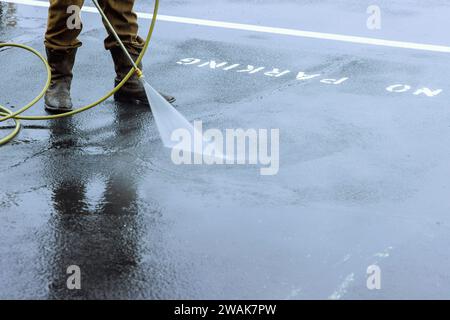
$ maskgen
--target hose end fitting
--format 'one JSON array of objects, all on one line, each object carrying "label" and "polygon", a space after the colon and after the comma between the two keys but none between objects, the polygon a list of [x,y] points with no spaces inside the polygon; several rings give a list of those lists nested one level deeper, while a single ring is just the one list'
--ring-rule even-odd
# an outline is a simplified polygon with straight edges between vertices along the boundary
[{"label": "hose end fitting", "polygon": [[137,67],[135,71],[137,73],[135,74],[139,77],[137,78],[143,78],[144,76],[143,72],[138,68]]}]

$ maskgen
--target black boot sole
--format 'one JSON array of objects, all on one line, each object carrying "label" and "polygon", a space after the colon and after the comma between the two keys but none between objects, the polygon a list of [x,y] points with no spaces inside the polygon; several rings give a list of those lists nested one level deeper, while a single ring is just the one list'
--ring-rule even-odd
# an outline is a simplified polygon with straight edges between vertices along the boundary
[{"label": "black boot sole", "polygon": [[46,111],[53,114],[60,114],[69,112],[73,110],[72,108],[57,108],[50,106],[46,104],[44,104],[45,108]]},{"label": "black boot sole", "polygon": [[[149,100],[144,101],[140,99],[133,99],[128,96],[126,96],[119,94],[115,94],[114,97],[115,101],[127,103],[135,103],[143,105],[150,105],[148,101]],[[176,98],[172,97],[170,99],[166,99],[166,101],[172,104],[173,103],[176,101]]]},{"label": "black boot sole", "polygon": [[175,97],[171,97],[171,98],[165,100],[168,102],[172,104],[172,103],[176,102],[176,98]]},{"label": "black boot sole", "polygon": [[118,102],[126,104],[134,104],[146,106],[149,106],[149,104],[147,100],[135,99],[133,99],[128,96],[118,95],[114,95],[114,99],[117,103]]}]

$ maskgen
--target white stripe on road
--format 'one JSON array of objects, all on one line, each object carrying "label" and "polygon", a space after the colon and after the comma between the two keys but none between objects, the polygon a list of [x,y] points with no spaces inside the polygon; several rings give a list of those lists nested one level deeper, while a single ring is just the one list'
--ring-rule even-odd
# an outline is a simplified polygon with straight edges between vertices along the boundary
[{"label": "white stripe on road", "polygon": [[[165,15],[158,15],[158,20],[162,21],[179,23],[202,26],[239,30],[282,35],[337,41],[378,46],[428,51],[450,53],[450,47],[446,46],[408,42],[396,41],[373,38],[336,34],[315,32],[292,29],[260,26],[248,24],[234,23],[210,20],[199,19],[182,17]],[[2,2],[42,7],[48,7],[50,3],[46,2],[33,0],[0,0]],[[138,12],[138,17],[145,19],[151,19],[153,14]],[[95,7],[84,6],[82,10],[86,12],[97,12]]]}]

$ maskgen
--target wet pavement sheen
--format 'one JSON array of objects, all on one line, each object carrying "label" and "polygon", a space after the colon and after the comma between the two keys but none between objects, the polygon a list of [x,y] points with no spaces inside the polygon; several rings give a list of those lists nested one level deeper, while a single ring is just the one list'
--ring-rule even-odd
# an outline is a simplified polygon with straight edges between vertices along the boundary
[{"label": "wet pavement sheen", "polygon": [[[144,60],[145,75],[155,88],[177,96],[176,108],[191,121],[201,119],[207,128],[280,128],[280,170],[277,176],[260,176],[257,166],[175,166],[170,159],[170,150],[163,148],[149,108],[119,104],[110,99],[95,109],[72,118],[54,121],[24,122],[25,128],[14,141],[0,149],[0,298],[67,299],[99,298],[202,299],[450,298],[449,232],[450,148],[446,138],[450,135],[449,89],[450,57],[441,53],[396,49],[163,22],[159,21],[152,44]],[[450,40],[445,31],[450,7],[445,1],[429,1],[426,7],[419,1],[380,1],[386,25],[379,31],[369,31],[365,26],[368,1],[195,1],[163,1],[162,14],[428,43],[445,44]],[[104,30],[97,15],[84,13],[83,46],[78,54],[72,95],[76,106],[86,105],[110,90],[115,77],[111,59],[103,48]],[[45,80],[42,67],[34,57],[15,49],[0,50],[0,103],[15,110],[37,94]],[[42,37],[46,21],[46,9],[0,2],[0,41],[16,40],[43,51]],[[291,71],[283,77],[271,77],[176,63],[186,57]],[[382,291],[369,291],[366,286],[366,267],[375,264],[383,270]],[[82,290],[68,290],[66,268],[78,264],[82,274]],[[434,97],[413,93],[424,87],[443,92]],[[411,86],[406,92],[390,92],[385,88],[397,84]],[[311,80],[296,80],[299,72],[321,75]],[[349,78],[340,85],[330,85],[320,80]],[[44,114],[41,102],[28,114]],[[138,11],[147,11],[151,6],[139,1]],[[147,29],[149,20],[141,23],[141,33]]]}]

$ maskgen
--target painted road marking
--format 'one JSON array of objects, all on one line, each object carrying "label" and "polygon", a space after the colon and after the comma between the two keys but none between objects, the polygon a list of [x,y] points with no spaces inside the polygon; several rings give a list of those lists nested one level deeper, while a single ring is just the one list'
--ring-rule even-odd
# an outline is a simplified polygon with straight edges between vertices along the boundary
[{"label": "painted road marking", "polygon": [[[221,21],[208,20],[191,18],[165,15],[158,15],[158,20],[162,21],[212,27],[272,34],[327,40],[370,45],[408,49],[437,52],[450,53],[450,47],[446,46],[397,41],[373,38],[327,33],[314,32],[294,29],[270,27],[247,24],[225,22]],[[42,7],[48,7],[50,3],[36,0],[0,0],[2,2]],[[83,6],[83,12],[97,13],[96,7]],[[153,14],[138,12],[138,17],[145,19],[151,19]]]},{"label": "painted road marking", "polygon": [[[297,71],[293,72],[288,69],[273,68],[275,67],[268,68],[261,66],[233,63],[229,63],[228,61],[211,59],[203,60],[199,58],[194,58],[190,57],[179,59],[176,63],[177,65],[184,66],[192,66],[210,71],[236,72],[242,74],[253,75],[262,75],[273,78],[277,78],[290,76],[292,80],[307,82],[312,82],[317,81],[322,84],[329,85],[341,85],[346,83],[350,78],[343,75],[337,77],[329,78],[321,73],[308,73],[304,71]],[[433,97],[440,95],[443,91],[443,89],[424,87],[420,87],[414,88],[410,85],[403,83],[397,83],[395,84],[391,84],[385,87],[385,91],[398,94],[401,93],[412,93],[414,96]]]}]

